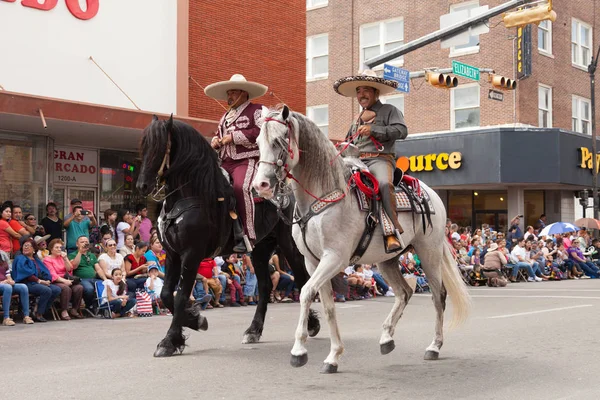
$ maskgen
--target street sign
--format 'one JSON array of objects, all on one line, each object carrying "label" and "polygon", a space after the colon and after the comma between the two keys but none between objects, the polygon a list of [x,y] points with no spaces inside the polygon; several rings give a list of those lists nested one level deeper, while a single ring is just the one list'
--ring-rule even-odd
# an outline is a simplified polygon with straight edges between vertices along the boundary
[{"label": "street sign", "polygon": [[467,64],[456,61],[452,61],[452,73],[456,75],[460,76],[477,81],[479,81],[480,77],[480,73],[478,68],[471,66]]},{"label": "street sign", "polygon": [[503,101],[504,97],[504,94],[501,92],[494,90],[490,89],[488,93],[488,98],[493,100],[502,101]]},{"label": "street sign", "polygon": [[387,64],[384,64],[383,71],[384,71],[383,78],[388,80],[392,80],[398,82],[398,86],[397,90],[405,93],[409,93],[410,84],[410,80],[409,71],[404,69]]}]

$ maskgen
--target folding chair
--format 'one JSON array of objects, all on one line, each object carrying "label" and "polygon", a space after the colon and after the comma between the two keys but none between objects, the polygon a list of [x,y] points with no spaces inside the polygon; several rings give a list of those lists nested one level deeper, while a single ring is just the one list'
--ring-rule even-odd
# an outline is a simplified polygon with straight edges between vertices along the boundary
[{"label": "folding chair", "polygon": [[109,303],[107,300],[104,304],[102,295],[104,288],[103,281],[97,279],[94,283],[95,291],[96,295],[97,309],[95,312],[94,317],[99,317],[101,316],[108,319],[112,318],[112,311]]}]

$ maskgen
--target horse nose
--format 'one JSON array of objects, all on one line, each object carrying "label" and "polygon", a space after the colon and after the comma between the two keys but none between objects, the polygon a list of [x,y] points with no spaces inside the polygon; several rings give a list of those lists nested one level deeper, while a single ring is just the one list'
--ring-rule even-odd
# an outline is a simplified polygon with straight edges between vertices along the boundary
[{"label": "horse nose", "polygon": [[140,192],[145,194],[147,192],[147,188],[148,188],[147,184],[142,182],[138,182],[136,186]]},{"label": "horse nose", "polygon": [[255,184],[254,186],[257,191],[260,192],[266,191],[270,189],[270,184],[268,181],[264,180]]}]

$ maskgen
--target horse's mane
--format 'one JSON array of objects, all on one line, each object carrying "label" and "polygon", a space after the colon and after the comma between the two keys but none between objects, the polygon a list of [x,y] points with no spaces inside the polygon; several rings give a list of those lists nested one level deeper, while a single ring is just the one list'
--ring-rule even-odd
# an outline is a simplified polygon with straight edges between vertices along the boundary
[{"label": "horse's mane", "polygon": [[[224,197],[226,182],[220,170],[216,153],[207,141],[196,129],[183,122],[174,120],[171,130],[171,142],[170,165],[164,176],[170,191],[180,187],[183,197],[197,197],[207,206],[216,205],[218,197]],[[165,153],[167,142],[167,131],[168,121],[154,120],[144,131],[144,157],[158,157],[162,160]]]},{"label": "horse's mane", "polygon": [[338,155],[336,148],[328,138],[312,120],[297,112],[291,112],[292,121],[295,121],[294,126],[295,134],[298,141],[298,145],[301,151],[299,163],[299,167],[302,172],[301,178],[303,182],[311,186],[314,190],[318,191],[318,195],[324,195],[336,189],[345,189],[346,182],[345,175],[346,170],[344,166],[342,157]]}]

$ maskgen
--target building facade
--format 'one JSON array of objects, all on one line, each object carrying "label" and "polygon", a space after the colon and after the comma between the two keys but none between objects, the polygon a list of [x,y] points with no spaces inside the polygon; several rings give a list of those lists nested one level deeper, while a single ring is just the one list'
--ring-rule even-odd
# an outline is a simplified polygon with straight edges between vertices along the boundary
[{"label": "building facade", "polygon": [[[457,61],[479,68],[493,69],[496,74],[517,80],[517,90],[499,92],[489,81],[489,74],[482,73],[479,81],[458,77],[459,85],[453,89],[438,89],[426,83],[424,78],[411,79],[410,92],[385,96],[382,101],[394,104],[404,113],[410,136],[397,144],[398,165],[438,190],[446,201],[450,217],[463,225],[476,226],[484,222],[503,230],[515,215],[524,214],[523,225],[534,224],[542,213],[548,214],[548,221],[573,221],[576,201],[575,192],[592,185],[592,175],[579,167],[582,148],[591,149],[591,117],[590,80],[587,67],[600,42],[600,35],[593,28],[600,19],[600,14],[593,14],[594,0],[578,0],[567,2],[553,2],[558,20],[520,28],[505,28],[499,15],[488,22],[489,33],[469,36],[468,43],[442,49],[438,41],[387,63],[413,72],[449,68]],[[409,1],[309,0],[307,7],[307,113],[335,140],[343,139],[351,122],[359,111],[358,101],[338,96],[331,87],[335,80],[359,71],[364,61],[439,29],[440,16],[451,13],[471,15],[477,7],[501,5],[503,0],[443,1],[415,2]],[[458,169],[452,169],[448,162],[459,156],[452,153],[459,153],[462,160]],[[432,170],[428,170],[418,162],[431,163]],[[383,75],[383,64],[373,69]],[[560,164],[558,156],[570,160]],[[558,143],[567,147],[551,148]],[[435,168],[436,159],[443,169]]]},{"label": "building facade", "polygon": [[[71,199],[76,198],[101,217],[105,209],[133,208],[138,202],[147,203],[135,189],[140,160],[139,145],[143,128],[148,125],[154,114],[166,119],[170,115],[191,125],[205,136],[212,136],[224,106],[206,97],[201,87],[239,73],[269,86],[272,92],[258,100],[269,106],[279,103],[277,96],[299,109],[305,108],[304,90],[294,90],[304,85],[304,69],[295,67],[293,74],[281,68],[288,62],[303,66],[305,19],[305,8],[285,1],[266,8],[263,3],[212,2],[188,0],[131,0],[124,2],[98,0],[41,2],[0,0],[0,45],[4,55],[0,64],[0,202],[9,200],[41,219],[45,214],[45,204],[51,200],[58,204],[62,215],[68,212]],[[271,24],[255,30],[244,27],[258,25],[266,11],[278,29]],[[296,53],[287,51],[281,37],[287,37],[298,48]],[[268,64],[262,61],[263,53],[268,57]],[[147,204],[151,212],[155,210],[154,204]]]}]

